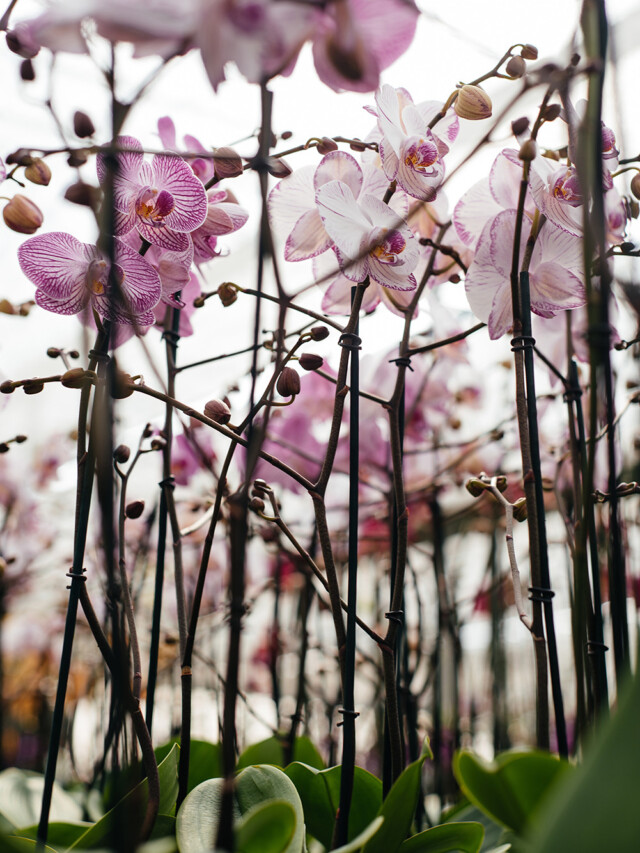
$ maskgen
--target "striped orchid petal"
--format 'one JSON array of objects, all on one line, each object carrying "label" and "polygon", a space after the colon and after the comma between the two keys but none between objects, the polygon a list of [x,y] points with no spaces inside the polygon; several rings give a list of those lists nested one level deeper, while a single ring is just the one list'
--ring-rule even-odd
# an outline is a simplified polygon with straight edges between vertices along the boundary
[{"label": "striped orchid petal", "polygon": [[164,191],[171,194],[173,201],[173,207],[169,212],[163,215],[163,220],[170,229],[187,233],[193,231],[203,223],[207,215],[207,201],[206,192],[202,183],[195,175],[187,163],[179,157],[170,157],[162,155],[156,155],[153,159],[152,164],[155,186],[160,192]]},{"label": "striped orchid petal", "polygon": [[[114,183],[113,187],[115,208],[122,213],[127,213],[138,191],[140,182],[140,172],[143,166],[144,158],[142,144],[138,139],[128,136],[121,136],[116,139],[116,145],[118,149],[135,149],[117,153],[117,170],[114,176]],[[96,162],[97,173],[100,184],[104,185],[107,179],[107,158],[105,154],[98,154]]]},{"label": "striped orchid petal", "polygon": [[68,300],[84,289],[84,279],[87,267],[94,254],[92,247],[79,241],[71,235],[63,232],[53,232],[39,235],[24,242],[18,249],[18,258],[22,270],[42,294],[46,294],[52,300]]}]

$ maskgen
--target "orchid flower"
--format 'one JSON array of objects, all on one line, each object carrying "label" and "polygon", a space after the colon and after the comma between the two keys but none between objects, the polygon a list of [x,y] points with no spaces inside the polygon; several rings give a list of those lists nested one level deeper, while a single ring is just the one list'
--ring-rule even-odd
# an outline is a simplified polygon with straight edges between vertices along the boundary
[{"label": "orchid flower", "polygon": [[[207,199],[203,184],[195,175],[187,163],[178,156],[155,155],[150,163],[145,162],[141,143],[133,137],[119,137],[116,141],[119,147],[129,149],[118,154],[118,168],[114,178],[115,236],[123,236],[136,229],[139,234],[150,243],[172,251],[183,252],[187,250],[190,242],[188,234],[203,224],[207,214]],[[104,184],[107,174],[104,154],[97,157],[97,169],[100,182]]]},{"label": "orchid flower", "polygon": [[[165,149],[174,152],[179,153],[174,122],[168,115],[158,119],[158,134]],[[210,155],[206,157],[184,157],[191,167],[195,175],[205,184],[213,178],[215,172],[213,160]],[[191,135],[186,134],[183,138],[186,149],[190,152],[197,152],[203,154],[211,155],[211,151],[206,149],[199,140]]]},{"label": "orchid flower", "polygon": [[416,288],[416,280],[412,273],[418,261],[419,255],[418,243],[407,224],[381,200],[370,194],[365,194],[357,202],[350,187],[343,182],[334,180],[320,187],[316,194],[316,200],[325,229],[332,240],[340,267],[345,276],[353,282],[362,282],[367,277],[381,285],[395,290],[410,291]]},{"label": "orchid flower", "polygon": [[59,231],[31,237],[18,248],[19,263],[24,273],[36,286],[35,302],[42,308],[63,315],[79,314],[91,307],[104,319],[126,324],[145,326],[152,324],[155,318],[152,310],[160,300],[162,289],[158,274],[143,257],[120,240],[116,240],[114,272],[118,285],[117,293],[111,292],[110,263],[96,246],[82,243],[71,235]]},{"label": "orchid flower", "polygon": [[245,224],[249,216],[248,212],[236,202],[232,195],[224,190],[218,188],[207,191],[207,213],[204,223],[191,234],[194,250],[194,256],[196,263],[202,263],[211,259],[216,256],[217,237],[235,232]]},{"label": "orchid flower", "polygon": [[[144,256],[145,261],[151,265],[158,274],[162,287],[162,293],[159,308],[165,305],[181,308],[184,303],[175,297],[190,281],[190,268],[194,258],[194,246],[190,244],[184,252],[173,252],[151,244]],[[131,232],[121,239],[134,250],[138,250],[140,241],[135,232]]]},{"label": "orchid flower", "polygon": [[[466,275],[465,288],[469,303],[475,315],[488,324],[490,339],[497,339],[507,332],[513,323],[510,278],[516,218],[516,211],[508,210],[500,213],[487,223],[480,238],[474,259]],[[529,267],[531,311],[543,317],[552,317],[560,311],[581,306],[586,301],[582,278],[582,244],[578,238],[546,221],[537,236]],[[530,223],[524,219],[520,247],[520,261],[522,258],[531,227]]]},{"label": "orchid flower", "polygon": [[[409,93],[403,89],[395,89],[389,85],[383,85],[375,95],[376,110],[368,110],[378,116],[378,127],[380,135],[379,150],[383,169],[388,180],[396,180],[397,184],[411,196],[422,201],[433,201],[444,179],[445,167],[443,158],[450,149],[444,139],[429,127],[430,122],[435,118],[442,106],[436,102],[427,102],[415,106]],[[452,113],[452,117],[442,121],[441,133],[450,143],[455,140],[458,130],[457,118]]]}]

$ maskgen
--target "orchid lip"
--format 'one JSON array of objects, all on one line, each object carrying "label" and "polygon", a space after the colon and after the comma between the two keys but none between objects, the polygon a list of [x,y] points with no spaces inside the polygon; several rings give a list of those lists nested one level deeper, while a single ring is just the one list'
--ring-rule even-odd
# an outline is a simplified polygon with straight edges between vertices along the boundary
[{"label": "orchid lip", "polygon": [[[90,262],[85,275],[85,282],[88,289],[93,295],[102,295],[106,292],[108,288],[110,269],[109,263],[105,259],[95,258]],[[125,278],[125,273],[122,267],[116,263],[113,268],[114,276],[119,286],[123,285]]]},{"label": "orchid lip", "polygon": [[436,145],[426,139],[420,138],[410,145],[407,150],[404,159],[406,165],[416,171],[426,175],[434,172],[433,166],[438,161],[438,150]]},{"label": "orchid lip", "polygon": [[173,211],[175,204],[173,195],[167,190],[159,190],[153,187],[144,187],[138,194],[135,204],[135,213],[153,227],[158,227],[164,225],[164,218]]},{"label": "orchid lip", "polygon": [[406,241],[398,231],[393,231],[389,232],[385,229],[378,229],[375,235],[375,240],[376,244],[370,252],[371,257],[383,264],[395,266],[402,264],[403,262],[398,256],[406,249]]}]

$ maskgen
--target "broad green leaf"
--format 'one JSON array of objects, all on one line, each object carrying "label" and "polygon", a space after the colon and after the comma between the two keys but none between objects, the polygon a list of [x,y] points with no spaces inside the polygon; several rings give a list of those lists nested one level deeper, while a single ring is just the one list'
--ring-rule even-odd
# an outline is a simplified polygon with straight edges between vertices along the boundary
[{"label": "broad green leaf", "polygon": [[[114,826],[134,828],[127,831],[133,831],[140,826],[146,806],[148,795],[148,782],[146,777],[114,807],[98,821],[87,829],[68,849],[94,849],[98,847],[108,845]],[[166,815],[174,809],[177,795],[177,765],[178,747],[174,746],[158,767],[160,782],[160,804],[159,813]]]},{"label": "broad green leaf", "polygon": [[330,848],[335,820],[336,813],[331,801],[328,788],[318,770],[298,762],[294,762],[287,767],[285,772],[295,786],[302,802],[307,831],[315,838],[322,843],[327,850]]},{"label": "broad green leaf", "polygon": [[[8,823],[7,829],[27,826],[39,822],[44,784],[44,775],[15,768],[8,768],[0,773],[0,813],[6,820],[0,820],[0,830]],[[82,821],[82,809],[74,799],[58,785],[54,782],[50,812],[50,819],[54,821],[67,822]]]},{"label": "broad green leaf", "polygon": [[526,752],[509,752],[501,754],[493,763],[485,763],[466,750],[454,755],[453,769],[456,777],[465,795],[489,816],[518,833],[522,832],[542,802],[566,775],[572,773],[569,763],[547,753],[534,751]]},{"label": "broad green leaf", "polygon": [[238,821],[235,827],[235,842],[238,853],[283,853],[292,841],[296,826],[296,814],[292,805],[284,800],[273,800],[255,806]]},{"label": "broad green leaf", "polygon": [[[259,764],[272,764],[280,767],[284,766],[283,738],[274,736],[249,747],[243,751],[238,760],[237,771],[249,766]],[[324,763],[318,751],[310,739],[305,736],[296,738],[293,753],[293,760],[320,769],[324,768]]]},{"label": "broad green leaf", "polygon": [[419,759],[408,766],[394,783],[380,809],[379,814],[385,818],[384,824],[372,839],[363,847],[364,853],[396,853],[408,835],[414,816],[418,800],[420,789],[422,766],[428,755],[423,754]]},{"label": "broad green leaf", "polygon": [[[36,840],[17,836],[0,836],[0,842],[2,853],[33,853],[37,848],[37,844]],[[58,853],[55,849],[47,844],[44,848],[45,853]]]},{"label": "broad green leaf", "polygon": [[475,822],[482,824],[484,831],[484,839],[481,849],[481,853],[490,853],[499,846],[502,846],[502,839],[505,832],[504,827],[493,820],[482,811],[474,805],[463,799],[462,802],[447,811],[442,820],[443,823]]},{"label": "broad green leaf", "polygon": [[378,831],[384,822],[383,816],[378,816],[356,837],[344,845],[331,852],[334,853],[355,853],[361,849],[367,841],[371,839]]},{"label": "broad green leaf", "polygon": [[[191,740],[190,745],[189,769],[187,793],[207,779],[223,776],[222,766],[221,745],[201,740]],[[169,752],[174,744],[180,745],[180,739],[176,737],[154,750],[159,764]]]},{"label": "broad green leaf", "polygon": [[404,841],[400,848],[401,853],[453,853],[458,850],[464,853],[479,853],[481,848],[484,835],[484,829],[480,823],[472,822],[459,822],[457,823],[445,823],[428,829]]},{"label": "broad green leaf", "polygon": [[176,821],[175,816],[159,813],[154,824],[150,839],[156,841],[168,837],[175,839],[175,825]]},{"label": "broad green leaf", "polygon": [[546,802],[544,810],[536,815],[536,821],[530,827],[531,850],[535,853],[564,853],[575,850],[581,853],[602,853],[606,851],[634,851],[640,849],[640,784],[640,668],[632,681],[621,693],[617,710],[587,746],[583,763],[555,789],[553,798]]},{"label": "broad green leaf", "polygon": [[[70,846],[90,828],[93,824],[86,822],[68,822],[64,823],[60,822],[51,822],[48,826],[47,841],[53,846],[62,850],[66,850]],[[19,830],[21,836],[32,839],[37,839],[38,825],[34,824],[30,826]]]},{"label": "broad green leaf", "polygon": [[[382,783],[377,777],[360,767],[355,767],[351,805],[349,814],[348,841],[355,838],[365,830],[379,813],[382,803]],[[337,766],[318,773],[327,787],[333,810],[334,820],[339,806],[341,783],[341,767]]]}]

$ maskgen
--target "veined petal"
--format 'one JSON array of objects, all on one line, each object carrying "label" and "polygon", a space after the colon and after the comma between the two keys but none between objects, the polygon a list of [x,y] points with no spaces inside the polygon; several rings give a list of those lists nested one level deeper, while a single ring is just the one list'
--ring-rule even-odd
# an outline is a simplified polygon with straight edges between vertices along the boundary
[{"label": "veined petal", "polygon": [[408,272],[405,266],[395,267],[382,263],[374,257],[369,256],[369,276],[375,281],[384,287],[399,291],[412,291],[416,289],[417,283],[413,274]]},{"label": "veined petal", "polygon": [[169,116],[163,116],[158,121],[158,133],[161,142],[164,148],[174,151],[177,150],[177,145],[175,124]]},{"label": "veined petal", "polygon": [[403,131],[401,120],[399,99],[395,89],[388,84],[384,84],[378,91],[375,98],[378,115],[378,124],[383,135],[388,141],[391,147],[398,156],[402,141],[405,135]]},{"label": "veined petal", "polygon": [[564,230],[549,221],[545,222],[538,235],[531,259],[531,270],[534,271],[539,265],[554,262],[566,269],[581,275],[583,271],[583,248],[582,241],[579,237]]},{"label": "veined petal", "polygon": [[552,262],[540,265],[530,276],[531,307],[534,312],[544,316],[544,312],[556,313],[562,310],[580,307],[586,300],[585,290],[582,282],[576,275],[557,263]]},{"label": "veined petal", "polygon": [[488,178],[490,192],[495,202],[503,209],[517,209],[520,189],[520,182],[522,178],[522,161],[519,160],[517,151],[513,149],[504,149],[497,156],[492,165]]},{"label": "veined petal", "polygon": [[300,217],[287,239],[285,246],[285,260],[294,261],[306,260],[314,257],[330,248],[332,242],[324,227],[318,209],[308,211]]},{"label": "veined petal", "polygon": [[396,179],[399,186],[412,197],[422,201],[430,202],[435,200],[438,189],[444,179],[444,164],[438,160],[434,162],[432,166],[421,171],[408,162],[409,155],[400,157]]},{"label": "veined petal", "polygon": [[490,191],[488,179],[484,178],[471,187],[462,197],[455,206],[453,214],[453,222],[457,235],[464,244],[472,248],[476,245],[486,223],[501,212],[501,208],[495,201]]},{"label": "veined petal", "polygon": [[316,169],[314,175],[313,184],[316,192],[322,185],[332,180],[338,180],[347,185],[351,189],[353,196],[357,199],[362,189],[363,181],[363,175],[362,170],[356,160],[349,153],[342,151],[333,151],[325,155]]},{"label": "veined petal", "polygon": [[[444,117],[437,122],[433,128],[433,133],[443,141],[450,144],[456,140],[459,130],[459,119],[452,108],[447,111]],[[416,109],[419,111],[425,126],[429,126],[432,121],[441,111],[444,105],[441,101],[427,101],[416,104]]]},{"label": "veined petal", "polygon": [[69,300],[84,289],[84,278],[89,264],[94,255],[92,247],[79,241],[71,235],[61,232],[52,232],[47,234],[36,235],[25,241],[18,249],[18,258],[22,270],[37,288],[53,300]]},{"label": "veined petal", "polygon": [[153,308],[160,300],[162,293],[162,286],[158,273],[144,258],[121,241],[116,242],[116,261],[123,268],[125,275],[122,290],[131,311],[134,315],[141,315]]},{"label": "veined petal", "polygon": [[496,291],[491,311],[487,320],[488,327],[490,338],[494,340],[498,339],[508,331],[513,324],[513,319],[510,288],[506,287],[502,287]]},{"label": "veined petal", "polygon": [[316,201],[323,224],[329,236],[344,255],[352,259],[359,257],[366,248],[372,225],[356,201],[351,190],[347,185],[337,181],[331,181],[320,188],[316,194]]},{"label": "veined petal", "polygon": [[62,299],[56,299],[47,294],[41,289],[37,289],[35,295],[35,301],[38,306],[51,312],[63,315],[72,315],[80,313],[85,307],[89,299],[89,294],[87,290],[83,288],[82,290],[77,290],[67,297]]},{"label": "veined petal", "polygon": [[[144,157],[141,142],[136,138],[128,136],[116,137],[115,143],[117,148],[134,149],[129,151],[123,151],[117,154],[118,167],[114,179],[114,205],[118,211],[124,213],[128,211],[139,188],[140,174],[143,164]],[[104,154],[99,153],[96,160],[97,173],[100,184],[104,184],[107,176],[106,158]]]},{"label": "veined petal", "polygon": [[168,227],[175,231],[188,232],[193,231],[203,223],[207,214],[207,201],[206,192],[202,183],[195,175],[187,163],[179,157],[169,157],[162,155],[155,155],[152,162],[152,166],[156,189],[169,191],[174,199],[174,209],[163,218]]},{"label": "veined petal", "polygon": [[367,254],[363,252],[360,257],[356,257],[352,258],[342,253],[338,247],[334,245],[335,254],[343,274],[347,278],[354,283],[359,283],[363,281],[369,273],[369,260]]},{"label": "veined petal", "polygon": [[270,219],[277,233],[282,235],[288,234],[302,215],[315,206],[314,174],[316,169],[312,166],[304,166],[279,182],[271,191],[268,198],[268,207]]},{"label": "veined petal", "polygon": [[536,207],[546,216],[549,221],[572,234],[582,236],[582,207],[573,207],[552,195],[549,183],[550,178],[557,170],[557,164],[542,157],[536,157],[531,166],[529,183]]},{"label": "veined petal", "polygon": [[136,224],[137,229],[140,235],[149,242],[168,250],[178,252],[183,252],[188,250],[190,239],[189,234],[172,230],[164,226],[158,227],[154,227],[147,224],[142,218],[138,217]]},{"label": "veined petal", "polygon": [[389,181],[394,180],[397,174],[399,166],[399,160],[398,156],[390,144],[386,144],[384,137],[379,141],[379,154],[381,161],[383,170],[385,175]]},{"label": "veined petal", "polygon": [[[500,213],[486,226],[478,244],[478,250],[480,247],[480,243],[487,235],[490,258],[498,276],[508,281],[510,277],[513,257],[515,226],[517,214],[516,210],[508,210]],[[520,260],[524,252],[524,247],[528,238],[531,224],[524,218],[522,226],[522,233],[520,243]]]},{"label": "veined petal", "polygon": [[127,235],[133,230],[137,223],[138,218],[134,208],[132,205],[128,212],[122,213],[117,210],[114,210],[114,236],[121,237]]}]

